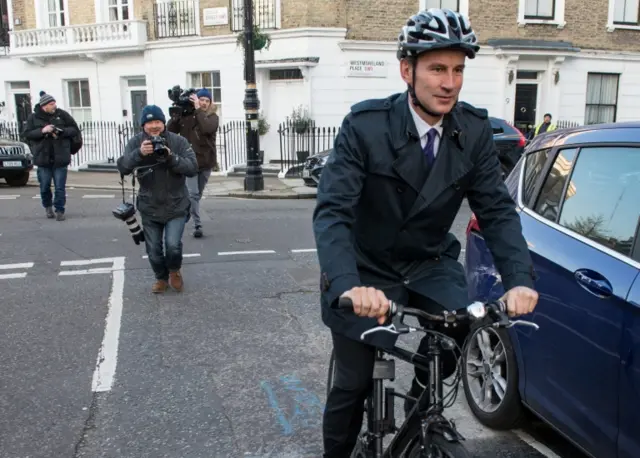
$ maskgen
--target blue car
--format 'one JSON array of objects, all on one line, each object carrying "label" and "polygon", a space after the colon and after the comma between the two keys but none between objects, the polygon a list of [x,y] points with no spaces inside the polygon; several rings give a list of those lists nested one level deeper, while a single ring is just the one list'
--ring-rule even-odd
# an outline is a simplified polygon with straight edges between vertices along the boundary
[{"label": "blue car", "polygon": [[[463,353],[463,384],[466,397],[475,416],[485,425],[497,429],[516,428],[528,411],[533,412],[590,456],[598,458],[640,458],[640,268],[640,122],[594,125],[555,131],[536,137],[528,146],[505,183],[514,200],[534,264],[539,302],[534,312],[521,318],[535,322],[540,328],[514,327],[507,330],[476,330]],[[500,276],[494,265],[477,220],[474,215],[468,224],[465,267],[471,301],[496,299],[504,293]]]}]

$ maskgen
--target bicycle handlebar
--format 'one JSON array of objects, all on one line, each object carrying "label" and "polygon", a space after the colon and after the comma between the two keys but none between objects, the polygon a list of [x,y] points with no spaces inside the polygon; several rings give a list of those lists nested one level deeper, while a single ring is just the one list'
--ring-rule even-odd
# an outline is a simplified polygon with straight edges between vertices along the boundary
[{"label": "bicycle handlebar", "polygon": [[[501,328],[509,328],[515,325],[520,325],[529,326],[538,331],[539,327],[537,324],[523,320],[510,320],[506,312],[507,311],[506,304],[501,300],[494,301],[485,303],[478,301],[460,309],[452,311],[445,310],[440,314],[432,314],[419,309],[406,307],[391,300],[387,316],[398,322],[385,326],[378,326],[364,332],[361,336],[361,340],[368,334],[380,331],[384,331],[396,334],[400,334],[418,331],[418,329],[407,326],[403,323],[404,316],[407,315],[425,319],[432,322],[447,324],[453,324],[459,321],[463,321],[470,320],[475,321],[489,316],[493,321],[492,327]],[[351,299],[347,297],[340,297],[338,304],[339,308],[353,310],[353,304]]]}]

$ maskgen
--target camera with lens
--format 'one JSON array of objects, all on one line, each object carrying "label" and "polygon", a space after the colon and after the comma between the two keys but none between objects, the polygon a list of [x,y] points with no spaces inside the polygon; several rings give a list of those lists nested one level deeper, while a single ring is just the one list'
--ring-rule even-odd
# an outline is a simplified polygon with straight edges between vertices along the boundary
[{"label": "camera with lens", "polygon": [[168,150],[166,144],[166,139],[161,136],[151,136],[149,140],[152,143],[154,156],[159,160],[166,159],[168,154]]},{"label": "camera with lens", "polygon": [[138,223],[136,216],[136,210],[133,204],[124,202],[112,211],[113,215],[120,220],[124,221],[132,235],[135,244],[138,245],[145,240],[143,231]]},{"label": "camera with lens", "polygon": [[184,115],[188,115],[194,112],[195,108],[192,101],[190,99],[191,95],[196,94],[197,90],[192,88],[183,90],[179,85],[177,85],[168,90],[168,97],[174,103],[169,109],[169,113],[171,117]]}]

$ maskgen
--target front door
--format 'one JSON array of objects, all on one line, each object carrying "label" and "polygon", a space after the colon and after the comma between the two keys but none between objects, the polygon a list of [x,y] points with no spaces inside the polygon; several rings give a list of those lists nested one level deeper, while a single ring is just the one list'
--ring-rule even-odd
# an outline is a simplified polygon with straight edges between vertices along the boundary
[{"label": "front door", "polygon": [[147,94],[146,90],[134,90],[130,92],[131,96],[131,106],[132,120],[135,128],[140,127],[140,117],[143,109],[147,104]]},{"label": "front door", "polygon": [[[539,279],[535,282],[540,300],[531,319],[541,327],[536,331],[522,331],[521,345],[526,374],[525,393],[527,404],[561,431],[596,457],[617,457],[619,401],[629,404],[633,401],[620,390],[620,373],[621,355],[624,327],[629,321],[629,305],[626,297],[639,272],[631,256],[639,213],[636,196],[640,193],[640,180],[636,177],[640,166],[640,149],[620,146],[587,146],[560,150],[536,200],[531,205],[542,221],[550,221],[562,227],[566,233],[548,224],[536,223],[535,230],[527,231],[527,240]],[[531,226],[530,219],[523,219],[525,227]]]},{"label": "front door", "polygon": [[32,108],[30,94],[14,94],[14,98],[16,114],[17,121],[20,132],[24,129],[24,125],[28,117],[32,112]]},{"label": "front door", "polygon": [[529,131],[535,128],[537,99],[538,85],[529,83],[517,83],[516,86],[515,105],[514,122],[516,128],[520,129],[525,136],[529,133]]},{"label": "front door", "polygon": [[[620,414],[620,420],[618,442],[618,458],[635,458],[640,456],[640,436],[637,431],[640,424],[640,279],[637,278],[629,294],[624,324],[625,326],[622,345],[622,363],[620,367],[620,387],[618,391]],[[636,261],[640,250],[636,237],[635,254]]]}]

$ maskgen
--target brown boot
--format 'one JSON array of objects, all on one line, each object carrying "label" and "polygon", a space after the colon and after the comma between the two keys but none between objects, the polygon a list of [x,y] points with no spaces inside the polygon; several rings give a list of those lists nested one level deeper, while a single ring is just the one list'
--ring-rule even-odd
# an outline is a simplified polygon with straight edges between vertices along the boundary
[{"label": "brown boot", "polygon": [[183,289],[184,283],[180,271],[176,271],[174,272],[170,272],[169,279],[169,285],[174,289],[180,293]]},{"label": "brown boot", "polygon": [[168,286],[168,285],[167,281],[163,280],[158,280],[153,284],[152,289],[153,294],[163,293],[167,290]]}]

